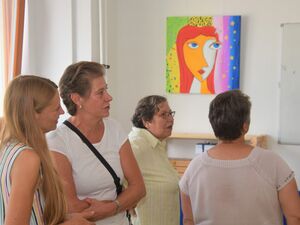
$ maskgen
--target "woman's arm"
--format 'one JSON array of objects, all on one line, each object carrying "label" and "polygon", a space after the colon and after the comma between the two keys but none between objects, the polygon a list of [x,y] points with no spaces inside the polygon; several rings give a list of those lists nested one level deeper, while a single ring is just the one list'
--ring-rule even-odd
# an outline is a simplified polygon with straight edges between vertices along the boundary
[{"label": "woman's arm", "polygon": [[299,225],[300,223],[300,198],[298,193],[297,186],[295,179],[292,179],[289,183],[280,190],[278,194],[279,196],[279,200],[284,214],[287,220],[288,225]]},{"label": "woman's arm", "polygon": [[35,193],[39,175],[40,163],[40,159],[36,152],[32,150],[23,150],[17,157],[13,165],[10,176],[11,182],[11,191],[7,209],[5,213],[5,225],[18,225],[22,224],[25,225],[29,225],[34,194]]},{"label": "woman's arm", "polygon": [[95,225],[95,223],[93,222],[88,221],[88,219],[90,219],[94,216],[94,212],[92,211],[86,211],[88,212],[77,213],[73,213],[68,215],[66,221],[58,225]]},{"label": "woman's arm", "polygon": [[138,202],[141,198],[145,196],[146,190],[145,192],[145,187],[142,176],[134,156],[128,139],[122,146],[120,150],[120,157],[121,165],[126,181],[127,179],[128,187],[118,196],[117,201],[99,201],[91,199],[86,199],[91,205],[91,207],[87,209],[95,211],[95,219],[102,219],[107,217],[112,216],[117,213],[135,207]]},{"label": "woman's arm", "polygon": [[117,199],[120,204],[118,210],[121,211],[129,209],[134,208],[139,201],[146,195],[146,191],[145,186],[141,172],[139,168],[136,160],[132,151],[131,145],[130,144],[128,139],[122,146],[120,152],[120,156],[121,164],[124,175],[125,178],[128,184],[126,189],[119,195]]},{"label": "woman's arm", "polygon": [[89,207],[89,205],[86,201],[78,199],[72,173],[72,168],[71,164],[65,155],[62,154],[57,152],[52,151],[51,153],[54,159],[55,165],[55,167],[59,175],[63,181],[63,184],[67,201],[68,205],[68,211],[71,213],[80,212]]},{"label": "woman's arm", "polygon": [[183,224],[186,225],[194,225],[192,209],[191,205],[190,198],[189,196],[182,192],[181,193],[181,200],[183,215]]}]

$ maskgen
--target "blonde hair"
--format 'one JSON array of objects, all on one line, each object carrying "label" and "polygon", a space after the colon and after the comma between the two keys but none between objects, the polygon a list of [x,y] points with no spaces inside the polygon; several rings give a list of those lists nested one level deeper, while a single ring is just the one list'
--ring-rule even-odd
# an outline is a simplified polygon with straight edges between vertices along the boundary
[{"label": "blonde hair", "polygon": [[64,221],[66,213],[66,203],[63,192],[63,189],[57,173],[54,168],[50,153],[46,142],[45,135],[40,127],[38,126],[36,118],[36,113],[40,113],[49,103],[53,98],[57,92],[57,85],[48,79],[36,76],[29,75],[16,77],[12,82],[11,82],[6,91],[4,99],[4,115],[1,136],[1,148],[7,143],[12,140],[17,140],[33,148],[40,158],[42,174],[41,178],[41,187],[45,201],[44,212],[43,214],[45,223],[48,225],[52,225],[60,223]]}]

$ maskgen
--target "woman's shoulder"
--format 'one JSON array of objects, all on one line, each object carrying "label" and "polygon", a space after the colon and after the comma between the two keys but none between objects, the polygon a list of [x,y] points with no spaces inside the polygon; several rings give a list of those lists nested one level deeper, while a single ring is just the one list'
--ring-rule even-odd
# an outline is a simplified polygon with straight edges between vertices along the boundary
[{"label": "woman's shoulder", "polygon": [[198,154],[193,158],[192,158],[188,166],[190,169],[190,170],[194,171],[197,168],[198,169],[203,166],[204,163],[206,158],[207,158],[207,152],[203,152]]},{"label": "woman's shoulder", "polygon": [[127,139],[127,134],[119,122],[114,119],[110,117],[108,117],[103,119],[105,129],[104,140],[107,140],[112,143],[112,142],[117,143],[118,146],[119,144],[119,147],[124,144]]},{"label": "woman's shoulder", "polygon": [[191,163],[195,164],[200,163],[204,160],[205,160],[205,159],[207,156],[207,152],[202,152],[198,154],[194,157],[193,158],[191,161]]},{"label": "woman's shoulder", "polygon": [[135,138],[147,139],[151,139],[149,140],[156,139],[157,139],[150,131],[145,128],[133,127],[135,126],[133,126],[130,132],[129,136],[133,137],[131,138],[137,137]]},{"label": "woman's shoulder", "polygon": [[10,167],[13,165],[24,165],[32,166],[34,168],[39,167],[40,163],[40,158],[36,151],[35,151],[30,147],[22,143],[16,142],[11,142],[6,145],[6,147],[3,152],[2,159],[3,160],[5,161],[7,166]]},{"label": "woman's shoulder", "polygon": [[252,150],[253,152],[253,160],[254,160],[261,164],[269,164],[276,163],[284,161],[281,157],[281,156],[277,154],[277,153],[272,150],[269,150],[258,147],[256,147]]},{"label": "woman's shoulder", "polygon": [[103,120],[105,127],[113,128],[118,129],[122,129],[121,124],[115,119],[111,117],[107,117],[103,119]]},{"label": "woman's shoulder", "polygon": [[[75,133],[65,125],[63,124],[62,124],[54,130],[47,133],[46,136],[48,146],[51,151],[58,152],[65,155],[68,153],[69,153],[69,149],[67,146],[73,143],[74,143],[76,133]],[[76,141],[74,145],[77,146],[78,144]]]},{"label": "woman's shoulder", "polygon": [[257,157],[255,161],[253,162],[254,168],[256,168],[257,173],[259,174],[266,180],[274,187],[276,187],[278,191],[281,188],[286,184],[294,177],[294,173],[285,160],[277,153],[271,150],[266,150],[258,148],[253,149],[256,151]]},{"label": "woman's shoulder", "polygon": [[123,132],[123,128],[119,122],[113,118],[109,117],[105,118],[104,117],[103,121],[105,128],[107,132],[114,133]]},{"label": "woman's shoulder", "polygon": [[142,128],[132,127],[131,132],[130,130],[129,136],[131,139],[136,138],[143,138],[145,137],[144,130],[146,130]]},{"label": "woman's shoulder", "polygon": [[31,148],[28,147],[24,148],[23,149],[20,153],[19,156],[19,160],[26,162],[26,164],[32,164],[39,165],[40,163],[40,159],[39,155]]},{"label": "woman's shoulder", "polygon": [[151,142],[148,140],[151,138],[148,131],[147,130],[142,128],[132,127],[132,129],[128,135],[129,140],[131,143],[144,144]]},{"label": "woman's shoulder", "polygon": [[47,141],[52,140],[60,140],[65,138],[65,136],[69,135],[69,134],[71,130],[64,124],[59,125],[55,130],[50,131],[47,133],[46,134]]},{"label": "woman's shoulder", "polygon": [[14,156],[15,156],[26,150],[31,151],[32,151],[32,148],[23,143],[13,140],[15,141],[12,141],[6,144],[5,145],[2,150],[3,152],[3,154],[8,154],[13,157]]},{"label": "woman's shoulder", "polygon": [[261,171],[265,171],[271,174],[277,173],[279,171],[291,171],[291,170],[287,162],[276,152],[272,150],[267,150],[259,148],[255,148],[254,150],[255,150],[257,155],[257,159],[254,162],[255,166],[261,170]]}]

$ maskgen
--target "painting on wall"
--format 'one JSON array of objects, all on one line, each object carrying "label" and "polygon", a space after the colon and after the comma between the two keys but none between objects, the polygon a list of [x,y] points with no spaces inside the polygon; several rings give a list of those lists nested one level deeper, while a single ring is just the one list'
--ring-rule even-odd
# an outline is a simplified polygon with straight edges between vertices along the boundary
[{"label": "painting on wall", "polygon": [[226,91],[239,88],[240,66],[240,42],[241,16],[197,16],[193,17],[167,17],[167,38],[166,67],[166,91],[170,93],[216,94]]}]

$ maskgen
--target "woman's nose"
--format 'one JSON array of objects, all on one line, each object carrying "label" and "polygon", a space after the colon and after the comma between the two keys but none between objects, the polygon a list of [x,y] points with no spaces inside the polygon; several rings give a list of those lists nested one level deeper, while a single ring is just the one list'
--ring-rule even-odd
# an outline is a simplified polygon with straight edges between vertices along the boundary
[{"label": "woman's nose", "polygon": [[107,101],[111,101],[113,99],[111,95],[107,92],[106,95],[106,99]]},{"label": "woman's nose", "polygon": [[62,107],[60,107],[59,111],[59,115],[61,115],[65,113]]}]

